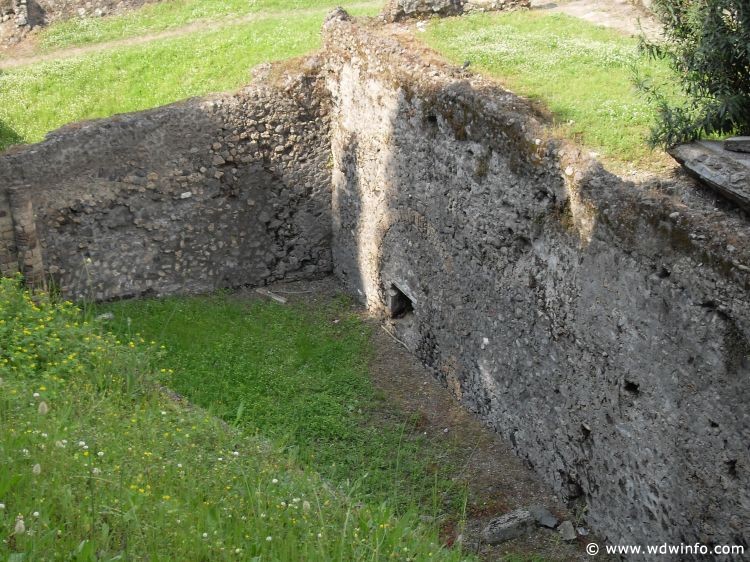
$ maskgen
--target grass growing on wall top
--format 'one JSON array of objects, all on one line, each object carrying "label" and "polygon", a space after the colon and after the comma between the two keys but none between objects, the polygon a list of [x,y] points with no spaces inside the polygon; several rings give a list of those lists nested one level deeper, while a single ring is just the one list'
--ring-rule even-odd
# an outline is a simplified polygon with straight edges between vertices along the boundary
[{"label": "grass growing on wall top", "polygon": [[625,36],[616,31],[596,26],[566,15],[529,11],[504,14],[480,14],[434,21],[423,36],[428,44],[457,63],[469,60],[475,69],[497,78],[515,92],[540,102],[553,113],[556,127],[560,133],[576,140],[621,165],[641,167],[661,167],[666,160],[662,152],[651,152],[645,141],[650,126],[654,119],[653,108],[638,94],[633,84],[633,70],[635,66],[658,81],[670,82],[670,72],[666,65],[649,61],[638,53],[636,39]]},{"label": "grass growing on wall top", "polygon": [[[61,559],[84,562],[119,560],[419,560],[465,560],[459,553],[438,548],[435,534],[421,526],[414,515],[396,516],[388,504],[356,502],[346,487],[334,488],[287,452],[267,441],[220,422],[199,409],[174,402],[156,388],[169,378],[170,367],[156,368],[169,362],[171,354],[159,357],[159,346],[134,334],[119,340],[70,304],[58,304],[41,295],[32,296],[21,290],[18,279],[0,279],[0,496],[0,559],[13,561]],[[213,365],[206,373],[209,381],[218,378],[220,371]],[[179,380],[184,363],[174,362],[174,377]]]}]

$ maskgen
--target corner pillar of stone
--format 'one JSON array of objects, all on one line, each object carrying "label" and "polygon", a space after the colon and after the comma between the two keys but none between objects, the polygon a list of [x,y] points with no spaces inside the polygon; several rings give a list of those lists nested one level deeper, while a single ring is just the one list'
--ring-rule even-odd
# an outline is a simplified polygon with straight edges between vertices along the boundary
[{"label": "corner pillar of stone", "polygon": [[18,272],[18,257],[15,244],[15,237],[13,221],[10,206],[8,191],[0,191],[0,276],[6,277],[11,276]]},{"label": "corner pillar of stone", "polygon": [[31,195],[28,187],[15,187],[8,191],[9,206],[13,224],[13,231],[17,261],[17,268],[24,276],[27,287],[46,290],[46,282],[41,249],[37,234]]}]

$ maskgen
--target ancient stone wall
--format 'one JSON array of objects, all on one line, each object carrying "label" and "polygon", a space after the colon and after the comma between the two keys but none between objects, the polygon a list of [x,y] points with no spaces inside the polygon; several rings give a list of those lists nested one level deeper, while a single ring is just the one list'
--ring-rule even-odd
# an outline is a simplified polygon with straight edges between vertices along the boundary
[{"label": "ancient stone wall", "polygon": [[251,86],[237,94],[193,100],[149,111],[74,125],[51,134],[45,142],[0,155],[0,262],[4,273],[16,268],[38,282],[46,273],[65,295],[99,300],[144,294],[192,293],[247,284],[259,285],[279,279],[312,277],[330,272],[330,183],[327,109],[313,68],[278,86]]},{"label": "ancient stone wall", "polygon": [[585,520],[612,542],[622,544],[748,544],[750,516],[750,419],[747,406],[750,401],[750,227],[739,211],[719,211],[713,199],[681,198],[680,184],[633,185],[609,174],[574,148],[549,138],[523,101],[493,85],[448,68],[378,31],[336,18],[327,23],[328,85],[332,95],[334,271],[373,310],[389,316],[399,338],[452,389],[458,398],[506,438],[566,500],[586,507]]},{"label": "ancient stone wall", "polygon": [[398,40],[401,27],[354,23],[340,11],[325,24],[325,60],[311,59],[287,78],[268,74],[240,93],[193,100],[145,112],[74,125],[53,133],[45,142],[0,154],[0,272],[22,271],[31,284],[57,286],[66,296],[102,299],[148,294],[175,294],[321,275],[333,270],[373,311],[386,315],[400,339],[451,388],[457,397],[503,436],[567,500],[580,506],[588,525],[618,544],[748,544],[750,514],[750,292],[750,226],[742,213],[674,180],[635,185],[610,174],[575,148],[550,137],[524,100]]},{"label": "ancient stone wall", "polygon": [[530,7],[530,0],[387,0],[383,14],[384,18],[388,21],[399,21],[410,18],[426,18],[432,16],[452,16],[474,12],[511,10]]}]

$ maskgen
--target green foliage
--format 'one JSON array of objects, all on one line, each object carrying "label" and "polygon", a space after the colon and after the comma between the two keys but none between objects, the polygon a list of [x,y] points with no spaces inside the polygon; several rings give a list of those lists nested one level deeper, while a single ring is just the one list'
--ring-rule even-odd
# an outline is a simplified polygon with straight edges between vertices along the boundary
[{"label": "green foliage", "polygon": [[438,548],[435,534],[420,525],[415,515],[395,516],[387,505],[355,501],[345,487],[334,488],[276,446],[218,421],[198,408],[190,407],[166,397],[159,386],[170,371],[159,372],[153,365],[163,362],[157,346],[134,334],[120,341],[94,320],[86,320],[75,306],[22,291],[19,279],[0,279],[0,539],[0,559],[102,561],[125,560],[360,560],[413,559],[460,560],[460,553]]},{"label": "green foliage", "polygon": [[660,89],[648,81],[639,80],[639,88],[657,105],[660,119],[652,131],[650,140],[653,145],[671,146],[705,136],[733,134],[750,135],[750,4],[745,0],[654,0],[653,9],[665,27],[665,41],[657,44],[643,40],[642,47],[654,59],[667,61],[675,71],[687,99],[684,103],[676,104],[666,98]]},{"label": "green foliage", "polygon": [[258,432],[282,442],[297,453],[299,459],[335,482],[357,482],[356,496],[377,502],[386,501],[404,510],[417,504],[424,513],[443,509],[444,499],[457,506],[463,489],[448,481],[449,471],[453,469],[444,439],[433,445],[412,428],[415,423],[388,406],[390,424],[377,423],[374,410],[382,405],[368,377],[369,329],[359,318],[345,297],[325,305],[307,306],[258,301],[247,303],[225,294],[208,297],[126,301],[107,306],[115,315],[114,328],[125,338],[129,326],[166,345],[165,364],[176,370],[171,386],[192,401],[211,410],[214,414],[253,433]]},{"label": "green foliage", "polygon": [[638,53],[638,42],[615,31],[596,26],[569,16],[530,11],[505,14],[481,14],[441,20],[430,24],[426,37],[428,43],[457,63],[470,60],[473,68],[498,78],[513,91],[542,103],[551,111],[558,133],[583,143],[616,163],[634,164],[645,167],[659,165],[659,157],[648,149],[644,140],[654,119],[654,113],[649,103],[638,95],[632,83],[633,68],[639,67],[661,81],[672,77],[666,64],[659,61],[653,62]]}]

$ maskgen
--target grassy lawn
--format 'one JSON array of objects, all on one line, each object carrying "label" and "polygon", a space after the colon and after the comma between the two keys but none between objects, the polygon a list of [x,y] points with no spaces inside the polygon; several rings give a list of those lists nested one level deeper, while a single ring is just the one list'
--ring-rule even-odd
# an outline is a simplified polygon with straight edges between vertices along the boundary
[{"label": "grassy lawn", "polygon": [[556,130],[560,134],[578,141],[621,167],[659,168],[665,161],[664,153],[651,151],[646,144],[645,137],[654,118],[653,110],[635,89],[632,80],[634,67],[662,82],[669,82],[670,72],[667,67],[647,60],[637,53],[637,41],[612,30],[605,29],[565,15],[534,12],[516,12],[507,14],[481,14],[434,21],[423,36],[428,44],[457,63],[470,60],[473,68],[498,79],[510,89],[547,107],[554,116]]},{"label": "grassy lawn", "polygon": [[[353,343],[337,342],[335,330],[319,336],[302,329],[310,321],[267,307],[234,310],[228,302],[209,300],[164,303],[172,316],[160,332],[181,346],[162,354],[158,345],[134,335],[120,341],[70,303],[55,304],[39,294],[33,298],[21,290],[17,279],[0,280],[0,514],[0,559],[12,561],[65,559],[78,561],[143,560],[461,560],[461,553],[439,549],[434,532],[421,526],[415,514],[396,515],[388,503],[365,502],[349,487],[328,485],[287,446],[285,450],[243,429],[255,427],[271,431],[275,410],[304,417],[302,423],[291,420],[284,430],[304,442],[330,435],[340,405],[313,400],[316,408],[299,398],[284,404],[293,395],[282,387],[293,382],[290,375],[279,381],[264,379],[274,398],[251,392],[240,371],[239,353],[215,337],[209,342],[215,349],[202,348],[211,339],[201,329],[213,326],[198,316],[193,345],[188,345],[187,328],[180,323],[188,314],[229,313],[228,325],[237,329],[251,325],[250,334],[264,332],[261,324],[281,316],[281,325],[267,324],[268,336],[262,342],[290,341],[271,350],[249,340],[244,345],[255,359],[266,361],[250,372],[271,374],[295,368],[301,375],[295,390],[315,395],[313,369],[326,368],[340,376],[349,368],[357,381],[358,361],[347,356],[362,346],[364,335],[351,318],[341,320],[355,335]],[[239,423],[228,425],[200,410],[166,398],[157,386],[173,378],[187,388],[192,386],[201,400],[217,399],[217,411]],[[342,406],[347,408],[368,397],[361,381],[351,385]],[[134,303],[130,310],[142,309],[143,325],[151,325],[161,307]],[[327,338],[331,340],[322,352],[312,347]],[[319,386],[335,383],[322,372]],[[321,353],[333,353],[330,362]]]},{"label": "grassy lawn", "polygon": [[381,2],[370,0],[269,0],[173,0],[145,6],[138,10],[111,17],[74,19],[54,24],[42,32],[39,38],[39,45],[43,51],[137,36],[161,31],[201,20],[215,20],[240,17],[252,14],[266,17],[283,12],[290,13],[329,10],[340,5],[347,7],[355,14],[376,14]]},{"label": "grassy lawn", "polygon": [[[378,397],[368,377],[369,329],[356,315],[348,298],[316,306],[286,305],[260,301],[246,302],[230,296],[221,296],[121,302],[106,307],[115,314],[114,326],[124,338],[130,328],[167,345],[163,363],[176,371],[170,386],[226,421],[240,426],[247,432],[270,436],[294,452],[301,461],[335,482],[355,484],[355,495],[368,501],[387,502],[403,511],[415,506],[428,515],[438,515],[444,508],[444,499],[454,510],[459,508],[463,492],[448,481],[448,471],[453,469],[443,441],[434,446],[414,430],[414,423]],[[378,412],[387,410],[389,421],[384,425]]]},{"label": "grassy lawn", "polygon": [[121,48],[93,55],[17,68],[0,73],[0,150],[17,142],[36,142],[42,140],[46,133],[70,122],[150,108],[193,96],[238,88],[250,80],[249,70],[259,63],[301,55],[318,47],[320,27],[325,11],[294,18],[276,17],[205,33],[200,33],[136,47]]}]

